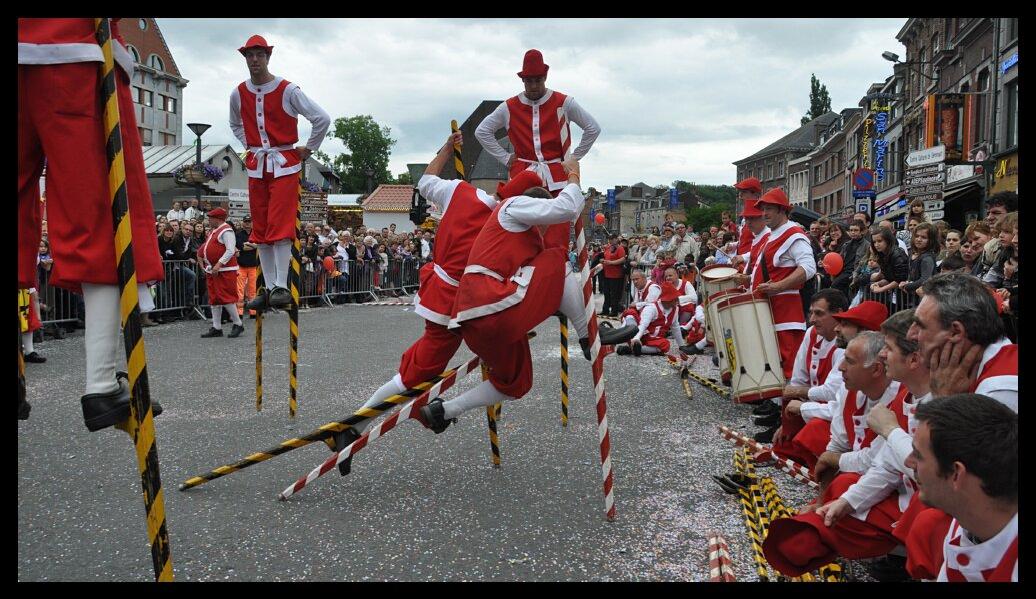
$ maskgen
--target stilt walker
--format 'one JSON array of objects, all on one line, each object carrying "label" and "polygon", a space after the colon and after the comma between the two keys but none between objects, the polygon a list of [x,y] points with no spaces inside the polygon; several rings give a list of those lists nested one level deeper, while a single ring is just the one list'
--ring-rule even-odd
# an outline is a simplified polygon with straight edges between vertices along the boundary
[{"label": "stilt walker", "polygon": [[152,408],[148,382],[146,357],[140,319],[136,273],[133,256],[132,235],[129,218],[119,107],[117,97],[110,23],[107,18],[95,19],[98,41],[104,55],[102,83],[102,103],[104,107],[104,126],[107,133],[106,147],[109,165],[108,180],[112,203],[112,212],[115,236],[117,270],[120,292],[120,308],[127,361],[130,392],[130,413],[128,419],[116,425],[130,436],[134,443],[143,489],[149,540],[156,582],[172,582],[173,574],[160,477],[157,444],[155,437]]},{"label": "stilt walker", "polygon": [[[290,359],[290,389],[289,412],[293,418],[297,411],[298,315],[301,247],[299,242],[300,218],[300,174],[304,162],[320,145],[330,125],[329,115],[302,92],[298,85],[270,73],[268,66],[274,48],[261,36],[253,35],[238,50],[245,58],[250,77],[235,87],[230,96],[230,129],[246,149],[245,162],[249,185],[249,199],[253,228],[249,240],[258,246],[259,262],[268,286],[245,306],[258,313],[272,307],[287,309],[289,313]],[[312,132],[305,146],[294,146],[298,141],[298,117],[301,113],[312,125]],[[261,339],[257,323],[257,342]]]}]

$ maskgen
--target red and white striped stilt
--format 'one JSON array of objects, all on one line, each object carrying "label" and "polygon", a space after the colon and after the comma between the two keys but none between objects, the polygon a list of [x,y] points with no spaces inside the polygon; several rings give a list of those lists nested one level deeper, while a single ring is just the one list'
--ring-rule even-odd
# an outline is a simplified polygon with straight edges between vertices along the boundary
[{"label": "red and white striped stilt", "polygon": [[588,335],[592,360],[592,372],[596,401],[596,408],[598,420],[598,433],[602,466],[603,488],[605,498],[606,518],[610,521],[614,520],[616,514],[614,503],[612,466],[610,456],[610,437],[608,428],[606,395],[604,387],[603,366],[604,356],[601,352],[597,316],[592,296],[592,284],[589,267],[588,252],[583,225],[583,217],[581,213],[575,224],[575,235],[577,240],[578,266],[583,282],[583,290],[585,310],[588,321]]},{"label": "red and white striped stilt", "polygon": [[458,379],[465,376],[479,367],[481,360],[476,356],[461,367],[455,370],[419,396],[404,405],[397,411],[377,425],[347,447],[335,453],[318,467],[281,492],[279,499],[284,500],[302,489],[308,484],[317,478],[336,468],[338,464],[361,450],[371,442],[394,428],[400,421],[409,418],[430,401],[455,384]]},{"label": "red and white striped stilt", "polygon": [[727,541],[717,532],[713,531],[709,533],[708,543],[709,545],[709,570],[710,582],[736,582],[732,561],[730,557]]},{"label": "red and white striped stilt", "polygon": [[379,301],[377,302],[371,302],[359,304],[347,304],[353,306],[413,306],[413,301]]},{"label": "red and white striped stilt", "polygon": [[762,444],[721,424],[719,428],[725,438],[734,442],[738,445],[746,447],[755,452],[767,452],[773,458],[779,469],[788,474],[793,478],[815,489],[819,489],[819,486],[808,469],[801,465],[772,453],[771,448]]}]

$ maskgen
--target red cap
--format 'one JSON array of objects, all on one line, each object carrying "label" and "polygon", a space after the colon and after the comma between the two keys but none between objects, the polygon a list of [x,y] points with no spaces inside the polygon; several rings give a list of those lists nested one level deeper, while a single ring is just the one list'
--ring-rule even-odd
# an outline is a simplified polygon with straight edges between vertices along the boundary
[{"label": "red cap", "polygon": [[761,183],[759,179],[755,177],[749,177],[735,184],[734,187],[739,190],[749,191],[757,193],[761,193],[762,191]]},{"label": "red cap", "polygon": [[522,71],[516,73],[520,78],[531,77],[537,77],[546,75],[549,69],[549,65],[544,64],[542,54],[539,50],[531,49],[525,52]]},{"label": "red cap", "polygon": [[660,301],[676,301],[680,296],[680,292],[669,283],[663,283],[661,286],[661,294],[659,298]]},{"label": "red cap", "polygon": [[272,53],[273,46],[268,45],[266,40],[261,35],[252,35],[238,51],[244,56],[246,50],[250,48],[261,48],[267,51],[267,53]]},{"label": "red cap", "polygon": [[520,195],[528,189],[532,187],[543,186],[543,181],[535,171],[527,170],[520,173],[506,183],[501,182],[498,185],[496,193],[502,200],[515,196]]},{"label": "red cap", "polygon": [[836,319],[850,322],[855,324],[864,329],[872,331],[878,331],[881,325],[888,317],[888,308],[882,303],[868,300],[862,302],[856,306],[848,310],[831,315]]},{"label": "red cap", "polygon": [[[783,207],[790,211],[791,209],[790,201],[783,190],[779,188],[774,188],[769,190],[761,197],[757,201],[757,205],[763,203],[775,205]],[[761,209],[761,205],[756,207]]]},{"label": "red cap", "polygon": [[228,213],[222,208],[217,208],[207,212],[207,217],[215,218],[226,219]]},{"label": "red cap", "polygon": [[761,217],[764,215],[758,207],[757,202],[752,200],[746,200],[744,208],[740,216],[745,218],[756,217]]}]

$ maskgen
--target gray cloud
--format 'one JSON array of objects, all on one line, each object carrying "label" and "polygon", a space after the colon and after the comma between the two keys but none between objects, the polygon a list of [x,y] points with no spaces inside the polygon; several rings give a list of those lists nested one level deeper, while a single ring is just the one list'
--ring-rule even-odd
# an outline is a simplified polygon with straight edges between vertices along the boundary
[{"label": "gray cloud", "polygon": [[[449,119],[464,120],[482,99],[504,99],[522,90],[516,75],[525,49],[541,49],[551,68],[548,85],[575,97],[600,123],[604,132],[583,164],[584,185],[602,188],[638,180],[659,184],[682,178],[703,183],[730,183],[734,176],[733,161],[749,155],[794,129],[807,109],[810,74],[815,72],[830,92],[834,110],[855,106],[870,84],[891,75],[891,65],[879,57],[883,50],[904,53],[894,37],[903,19],[587,19],[465,19],[461,20],[289,19],[160,19],[159,23],[183,76],[191,81],[184,93],[184,120],[213,123],[206,142],[236,144],[227,124],[229,91],[248,74],[236,49],[252,33],[262,33],[275,48],[270,70],[297,83],[334,117],[368,114],[391,129],[396,140],[390,170],[403,173],[407,162],[426,161],[448,132]],[[345,150],[340,143],[328,139],[322,149],[332,154]],[[303,120],[302,136],[310,131]]]}]

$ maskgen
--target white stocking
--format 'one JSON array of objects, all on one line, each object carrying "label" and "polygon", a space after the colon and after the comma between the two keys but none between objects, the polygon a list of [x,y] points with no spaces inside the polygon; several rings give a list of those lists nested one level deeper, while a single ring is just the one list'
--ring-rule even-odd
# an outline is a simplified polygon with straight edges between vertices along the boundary
[{"label": "white stocking", "polygon": [[116,366],[120,338],[120,315],[119,290],[116,285],[105,285],[82,283],[85,308],[86,393],[109,393],[118,389],[116,378]]},{"label": "white stocking", "polygon": [[478,386],[464,393],[452,400],[444,402],[443,406],[445,410],[443,417],[447,420],[454,418],[467,411],[476,408],[490,406],[500,402],[516,399],[499,392],[489,380],[481,382]]}]

